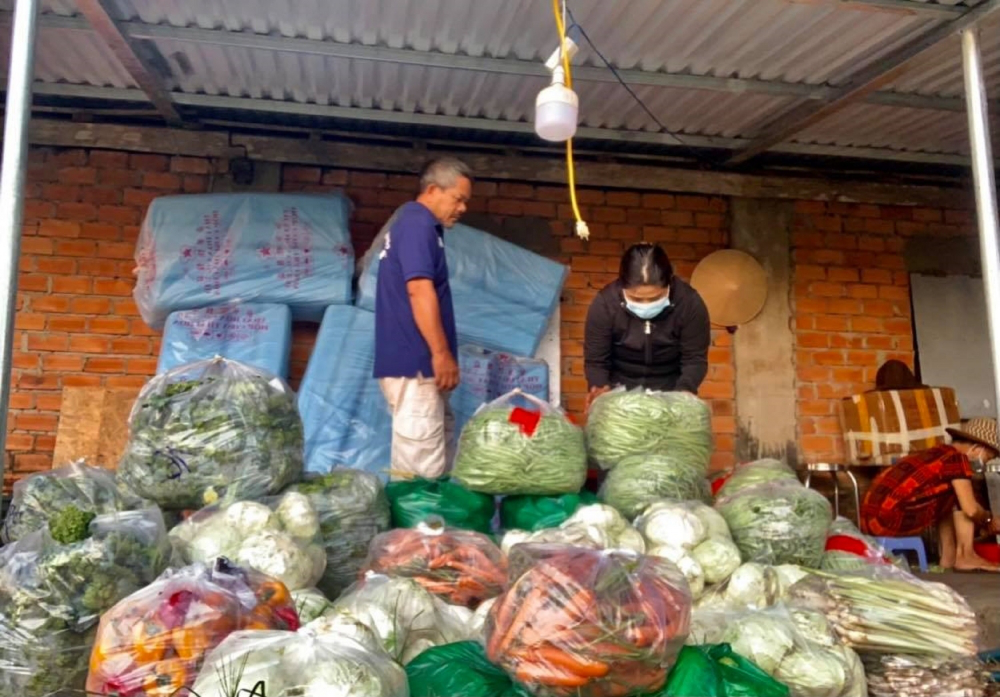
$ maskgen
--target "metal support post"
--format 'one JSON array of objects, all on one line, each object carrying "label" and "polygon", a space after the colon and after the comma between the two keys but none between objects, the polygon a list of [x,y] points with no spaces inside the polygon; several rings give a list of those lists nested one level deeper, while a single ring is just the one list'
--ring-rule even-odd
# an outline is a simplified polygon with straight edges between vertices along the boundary
[{"label": "metal support post", "polygon": [[[2,161],[0,172],[0,289],[5,295],[0,302],[0,455],[5,454],[8,408],[11,389],[12,345],[16,304],[20,247],[21,242],[28,146],[28,129],[31,112],[33,72],[39,0],[15,0],[4,125]],[[3,480],[5,458],[0,457],[0,484]]]}]

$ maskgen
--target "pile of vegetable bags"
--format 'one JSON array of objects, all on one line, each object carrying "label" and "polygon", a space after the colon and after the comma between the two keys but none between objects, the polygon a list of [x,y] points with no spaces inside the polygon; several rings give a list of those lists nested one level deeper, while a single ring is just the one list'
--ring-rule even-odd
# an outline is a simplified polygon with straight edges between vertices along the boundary
[{"label": "pile of vegetable bags", "polygon": [[390,507],[381,480],[375,475],[357,470],[337,469],[327,475],[307,476],[305,481],[292,485],[287,491],[305,495],[318,516],[319,530],[326,556],[326,568],[316,586],[329,598],[335,598],[356,581],[367,557],[369,547],[375,536],[390,529]]},{"label": "pile of vegetable bags", "polygon": [[598,398],[591,407],[586,430],[588,452],[592,460],[609,472],[600,492],[601,498],[631,519],[650,503],[661,499],[710,501],[711,493],[706,476],[713,448],[710,406],[691,394],[656,392],[642,389],[630,390],[619,388]]},{"label": "pile of vegetable bags", "polygon": [[698,644],[728,643],[736,653],[750,660],[769,675],[788,686],[793,697],[867,697],[867,687],[863,665],[859,657],[851,648],[841,645],[823,615],[815,612],[779,606],[765,610],[739,610],[700,615],[688,642]]},{"label": "pile of vegetable bags", "polygon": [[[492,495],[509,495],[578,493],[585,483],[587,471],[587,458],[583,432],[561,411],[545,402],[516,390],[478,410],[462,431],[453,473],[455,480],[471,490]],[[525,399],[535,408],[529,409],[517,405]]]},{"label": "pile of vegetable bags", "polygon": [[98,516],[70,505],[51,516],[47,527],[25,536],[0,550],[0,683],[0,694],[21,697],[40,697],[72,690],[82,690],[86,679],[88,657],[100,616],[118,601],[152,582],[170,561],[170,546],[159,509],[110,513]]},{"label": "pile of vegetable bags", "polygon": [[372,542],[366,570],[392,577],[412,578],[428,591],[454,605],[475,609],[483,602],[500,595],[507,580],[507,560],[499,548],[487,537],[481,533],[444,528],[443,521],[439,519],[423,523],[414,529],[398,529],[381,534]]},{"label": "pile of vegetable bags", "polygon": [[[729,479],[719,492],[715,507],[726,521],[744,560],[773,565],[794,564],[818,569],[823,557],[828,531],[833,519],[832,507],[824,496],[801,485],[790,469],[785,473],[768,461],[746,465]],[[739,473],[742,481],[733,481]]]},{"label": "pile of vegetable bags", "polygon": [[177,368],[152,379],[142,390],[130,415],[130,438],[117,474],[128,489],[168,510],[196,509],[225,497],[234,500],[272,495],[301,476],[303,469],[303,431],[292,391],[281,379],[235,361],[217,358]]},{"label": "pile of vegetable bags", "polygon": [[507,554],[516,544],[533,543],[556,543],[592,549],[625,549],[640,553],[646,552],[646,545],[640,533],[630,525],[628,521],[612,508],[602,504],[593,504],[578,509],[561,524],[552,528],[543,528],[534,532],[519,530],[508,530],[501,541],[501,549]]},{"label": "pile of vegetable bags", "polygon": [[677,565],[688,581],[692,597],[696,600],[701,597],[707,584],[719,584],[725,582],[740,567],[741,559],[739,550],[734,543],[727,525],[720,515],[710,507],[697,501],[676,502],[662,501],[650,505],[636,521],[636,527],[647,543],[647,554],[663,558]]},{"label": "pile of vegetable bags", "polygon": [[691,600],[686,581],[673,565],[664,560],[621,550],[590,550],[572,546],[527,544],[514,547],[509,561],[512,584],[491,609],[486,628],[487,656],[536,695],[559,697],[606,697],[641,694],[661,689],[689,631]]},{"label": "pile of vegetable bags", "polygon": [[61,468],[35,474],[21,479],[14,484],[12,500],[3,524],[2,539],[6,545],[47,526],[51,517],[69,506],[73,506],[83,511],[100,515],[143,508],[146,504],[138,498],[120,489],[113,473],[101,468],[91,467],[80,461]]},{"label": "pile of vegetable bags", "polygon": [[90,662],[87,690],[102,695],[126,695],[130,697],[171,697],[192,686],[205,656],[235,630],[298,630],[299,621],[288,590],[281,582],[218,559],[212,567],[198,564],[167,572],[152,584],[121,601],[103,616]]},{"label": "pile of vegetable bags", "polygon": [[279,497],[210,506],[200,511],[173,529],[169,535],[186,563],[213,563],[217,557],[226,557],[238,564],[279,580],[292,591],[314,586],[324,573],[327,561],[320,534],[320,518],[307,494],[291,491]]},{"label": "pile of vegetable bags", "polygon": [[[192,690],[201,697],[230,697],[234,695],[265,694],[269,697],[407,697],[407,678],[403,668],[378,646],[367,646],[348,636],[330,632],[320,633],[308,626],[297,631],[242,631],[231,634],[208,655]],[[265,691],[261,693],[258,686],[262,683]]]},{"label": "pile of vegetable bags", "polygon": [[496,511],[495,497],[472,491],[446,478],[433,480],[417,478],[412,480],[391,482],[386,486],[386,493],[390,503],[393,526],[399,528],[412,528],[433,517],[439,517],[450,527],[476,531],[486,534],[491,533]]},{"label": "pile of vegetable bags", "polygon": [[336,600],[333,607],[309,625],[319,631],[334,631],[341,634],[348,633],[358,639],[374,641],[404,666],[425,650],[433,647],[470,639],[474,630],[473,613],[467,608],[449,604],[429,592],[419,583],[413,579],[368,573],[365,577]]}]

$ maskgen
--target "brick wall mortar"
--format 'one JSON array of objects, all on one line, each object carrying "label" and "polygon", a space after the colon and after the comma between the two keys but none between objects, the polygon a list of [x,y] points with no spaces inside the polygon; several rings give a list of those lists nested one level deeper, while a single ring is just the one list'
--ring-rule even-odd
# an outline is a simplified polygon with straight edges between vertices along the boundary
[{"label": "brick wall mortar", "polygon": [[[94,150],[38,148],[31,150],[18,293],[8,451],[14,463],[7,471],[18,475],[50,467],[62,387],[71,386],[141,386],[155,370],[160,337],[143,323],[132,300],[133,248],[146,206],[155,196],[208,191],[212,174],[225,164],[203,159]],[[799,202],[793,237],[794,295],[800,438],[808,456],[838,454],[834,407],[838,398],[871,382],[877,360],[896,356],[912,361],[907,280],[901,254],[904,237],[916,234],[969,235],[971,219],[967,212]],[[477,182],[471,210],[500,218],[539,217],[548,219],[559,246],[558,260],[573,267],[562,298],[563,403],[579,417],[585,398],[582,345],[586,309],[598,290],[614,278],[619,257],[629,244],[643,240],[662,243],[682,277],[688,278],[701,257],[728,245],[728,201],[721,197],[580,189],[580,203],[593,235],[588,243],[572,237],[571,214],[563,187],[484,181]],[[358,256],[363,253],[394,208],[411,197],[417,182],[412,176],[285,165],[282,190],[323,192],[342,188],[356,205],[350,228]],[[701,394],[712,403],[717,448],[716,467],[732,462],[735,436],[732,337],[720,330],[713,334],[709,374]],[[292,359],[293,385],[300,379],[315,339],[315,327],[303,325],[294,329]]]}]

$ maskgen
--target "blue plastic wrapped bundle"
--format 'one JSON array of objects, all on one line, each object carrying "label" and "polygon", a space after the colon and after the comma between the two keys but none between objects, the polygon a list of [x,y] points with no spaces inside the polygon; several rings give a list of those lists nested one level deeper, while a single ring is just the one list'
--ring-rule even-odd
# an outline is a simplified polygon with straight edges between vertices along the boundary
[{"label": "blue plastic wrapped bundle", "polygon": [[543,359],[524,358],[504,353],[497,353],[496,357],[497,361],[497,370],[495,380],[491,390],[492,399],[496,399],[517,389],[525,393],[545,401],[549,401],[549,366]]},{"label": "blue plastic wrapped bundle", "polygon": [[286,304],[297,320],[320,321],[326,306],[351,303],[354,260],[348,226],[351,204],[344,195],[251,194],[176,195],[157,199],[150,206],[136,246],[137,280],[134,296],[143,318],[151,327],[160,327],[171,312],[240,302]]},{"label": "blue plastic wrapped bundle", "polygon": [[181,365],[212,358],[217,355],[247,364],[283,378],[288,376],[292,321],[289,308],[281,305],[265,304],[247,304],[174,312],[168,317],[164,332],[157,373],[161,374]]},{"label": "blue plastic wrapped bundle", "polygon": [[299,391],[299,408],[305,431],[306,472],[327,473],[338,465],[367,471],[387,479],[390,466],[392,427],[391,416],[377,380],[372,377],[374,362],[374,313],[349,306],[331,306],[325,313],[313,352]]},{"label": "blue plastic wrapped bundle", "polygon": [[450,403],[455,419],[456,432],[460,432],[479,407],[493,400],[492,391],[496,382],[498,365],[497,354],[479,347],[464,345],[459,347],[458,358],[461,380],[460,384],[451,394]]},{"label": "blue plastic wrapped bundle", "polygon": [[[477,229],[457,224],[444,235],[450,282],[455,309],[459,342],[524,356],[534,356],[557,304],[568,271],[567,267]],[[361,265],[357,305],[373,311],[378,268],[378,255],[382,250],[384,227]]]}]

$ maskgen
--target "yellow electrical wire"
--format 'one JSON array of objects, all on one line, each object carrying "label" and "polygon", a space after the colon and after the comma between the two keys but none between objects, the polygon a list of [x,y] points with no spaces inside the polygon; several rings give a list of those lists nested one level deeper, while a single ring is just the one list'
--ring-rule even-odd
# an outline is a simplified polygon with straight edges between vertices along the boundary
[{"label": "yellow electrical wire", "polygon": [[[568,184],[572,209],[577,223],[577,232],[583,236],[590,235],[587,232],[581,233],[581,228],[586,231],[586,227],[579,209],[576,193],[575,172],[573,154],[572,137],[566,141],[566,153]],[[565,76],[565,83],[568,89],[572,89],[572,79],[569,56],[566,47],[566,35],[565,26],[560,9],[560,0],[553,0],[553,8],[556,24],[560,39],[560,50]]]}]

